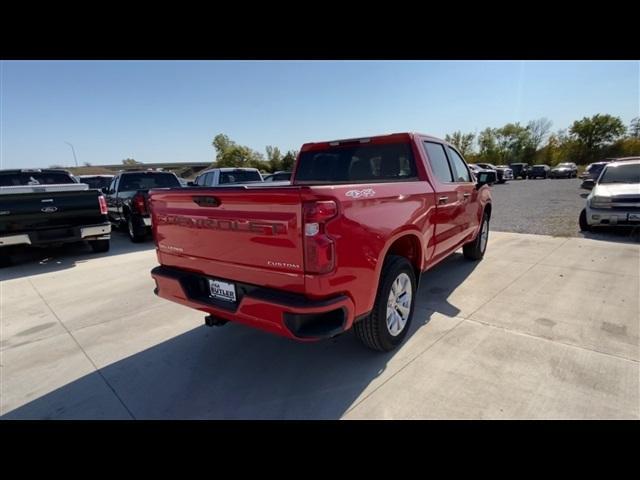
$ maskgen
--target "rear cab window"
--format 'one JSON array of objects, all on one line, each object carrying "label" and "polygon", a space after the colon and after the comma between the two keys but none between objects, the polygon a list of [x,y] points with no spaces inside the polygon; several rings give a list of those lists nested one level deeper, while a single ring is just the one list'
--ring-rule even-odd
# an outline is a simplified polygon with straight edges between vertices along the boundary
[{"label": "rear cab window", "polygon": [[76,183],[73,178],[69,174],[62,172],[9,172],[5,173],[0,173],[0,186],[17,186],[40,185],[67,184]]},{"label": "rear cab window", "polygon": [[147,190],[157,188],[180,187],[180,183],[175,175],[168,173],[131,173],[127,174],[123,174],[120,181],[119,191],[125,192],[124,191]]},{"label": "rear cab window", "polygon": [[242,183],[249,182],[262,182],[262,177],[258,171],[246,170],[235,170],[231,171],[221,171],[219,183],[222,184]]},{"label": "rear cab window", "polygon": [[301,153],[298,160],[295,183],[308,184],[338,184],[392,182],[416,180],[417,176],[416,167],[410,142],[383,144],[346,144],[319,150],[315,149]]}]

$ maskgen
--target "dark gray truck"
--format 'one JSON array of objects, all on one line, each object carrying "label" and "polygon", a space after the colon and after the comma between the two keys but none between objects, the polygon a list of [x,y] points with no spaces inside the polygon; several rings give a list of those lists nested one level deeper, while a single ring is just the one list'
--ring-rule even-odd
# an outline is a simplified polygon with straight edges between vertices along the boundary
[{"label": "dark gray truck", "polygon": [[49,246],[87,240],[94,252],[104,252],[109,250],[111,226],[107,217],[107,208],[105,198],[98,189],[90,189],[88,185],[77,183],[68,171],[56,169],[19,169],[14,170],[0,170],[0,266],[11,265],[11,254],[14,249],[25,246]]},{"label": "dark gray truck", "polygon": [[181,187],[178,177],[170,172],[147,170],[122,171],[113,178],[109,186],[102,189],[106,197],[109,219],[116,228],[125,228],[132,242],[142,242],[149,235],[151,228],[151,217],[148,202],[148,193],[150,189],[163,188],[172,188]]}]

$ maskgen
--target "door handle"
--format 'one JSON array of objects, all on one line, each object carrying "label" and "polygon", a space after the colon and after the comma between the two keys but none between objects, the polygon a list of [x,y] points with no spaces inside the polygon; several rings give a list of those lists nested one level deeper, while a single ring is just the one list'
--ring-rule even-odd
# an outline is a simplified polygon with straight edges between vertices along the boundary
[{"label": "door handle", "polygon": [[439,196],[438,203],[441,204],[446,204],[448,200],[448,196],[441,196],[440,198]]}]

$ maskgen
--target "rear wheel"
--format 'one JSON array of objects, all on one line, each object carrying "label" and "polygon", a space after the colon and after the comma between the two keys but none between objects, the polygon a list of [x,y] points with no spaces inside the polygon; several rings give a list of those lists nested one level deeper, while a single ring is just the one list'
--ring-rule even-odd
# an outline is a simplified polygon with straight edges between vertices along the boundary
[{"label": "rear wheel", "polygon": [[12,265],[12,260],[10,256],[10,253],[6,247],[1,249],[0,250],[0,268],[8,267]]},{"label": "rear wheel", "polygon": [[488,214],[484,213],[480,230],[473,241],[463,245],[463,253],[464,257],[470,260],[481,260],[483,257],[487,247],[489,231],[489,219]]},{"label": "rear wheel", "polygon": [[583,231],[587,232],[591,230],[591,226],[587,223],[586,209],[583,209],[580,214],[579,217],[579,222],[580,230]]},{"label": "rear wheel", "polygon": [[397,347],[405,338],[409,329],[413,314],[416,292],[416,280],[413,267],[406,257],[390,255],[384,263],[373,309],[370,315],[354,325],[354,331],[357,337],[369,348],[380,351],[390,351]]},{"label": "rear wheel", "polygon": [[102,239],[104,240],[93,240],[88,242],[90,246],[94,253],[101,253],[109,251],[110,245],[110,240],[106,239]]},{"label": "rear wheel", "polygon": [[130,214],[127,218],[127,230],[130,240],[135,243],[141,242],[145,239],[146,235],[146,228],[142,223],[140,218]]}]

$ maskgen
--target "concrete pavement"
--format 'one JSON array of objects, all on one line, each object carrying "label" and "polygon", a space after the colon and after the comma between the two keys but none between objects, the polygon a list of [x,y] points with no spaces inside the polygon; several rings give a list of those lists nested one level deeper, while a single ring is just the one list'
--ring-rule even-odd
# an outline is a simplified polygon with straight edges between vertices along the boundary
[{"label": "concrete pavement", "polygon": [[350,419],[467,418],[518,419],[571,418],[640,418],[639,378],[640,245],[589,239],[492,232],[486,258],[480,263],[467,262],[458,253],[422,277],[411,333],[401,349],[384,355],[366,350],[351,333],[317,344],[301,344],[233,324],[220,328],[206,328],[200,313],[155,297],[149,271],[157,263],[151,243],[132,245],[119,233],[114,234],[112,252],[104,256],[65,250],[60,256],[0,270],[1,329],[0,414],[4,418],[166,419],[173,418],[345,418]]}]

